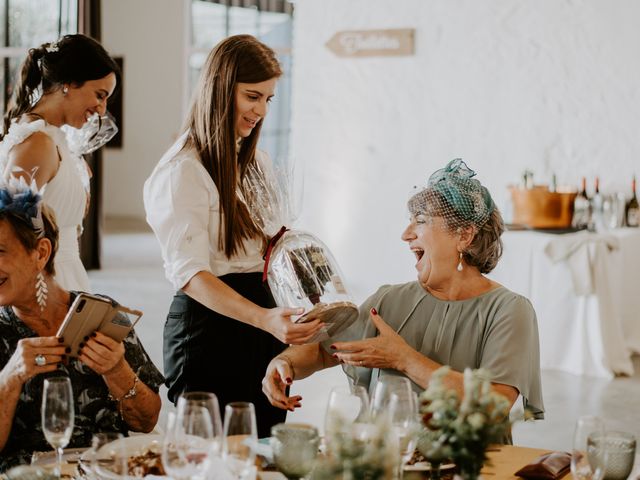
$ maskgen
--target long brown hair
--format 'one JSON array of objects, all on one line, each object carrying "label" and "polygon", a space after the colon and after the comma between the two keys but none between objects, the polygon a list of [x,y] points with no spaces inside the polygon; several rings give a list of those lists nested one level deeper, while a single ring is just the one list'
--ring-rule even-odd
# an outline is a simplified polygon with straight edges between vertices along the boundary
[{"label": "long brown hair", "polygon": [[250,135],[243,139],[240,150],[236,155],[235,120],[235,88],[237,83],[258,83],[281,76],[282,72],[274,51],[251,35],[238,35],[229,37],[218,44],[210,53],[203,68],[196,94],[184,128],[188,133],[184,149],[194,149],[217,187],[220,201],[218,248],[223,249],[228,259],[244,248],[244,239],[258,238],[266,243],[267,237],[252,219],[246,204],[238,199],[237,189],[243,189],[242,180],[248,167],[254,163],[256,148],[262,125],[262,120],[254,127]]},{"label": "long brown hair", "polygon": [[120,85],[120,70],[117,64],[96,40],[81,34],[73,34],[64,36],[54,43],[45,43],[38,47],[30,49],[26,58],[22,64],[9,106],[4,118],[0,139],[7,134],[12,120],[18,118],[32,110],[39,95],[44,95],[52,92],[66,84],[71,84],[79,88],[87,81],[101,79],[111,73],[116,74],[117,84]]}]

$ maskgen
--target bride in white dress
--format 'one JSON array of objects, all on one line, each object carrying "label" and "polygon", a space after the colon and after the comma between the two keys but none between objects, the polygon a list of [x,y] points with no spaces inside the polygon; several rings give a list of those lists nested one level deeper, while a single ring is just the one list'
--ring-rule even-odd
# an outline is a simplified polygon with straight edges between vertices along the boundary
[{"label": "bride in white dress", "polygon": [[10,106],[5,116],[0,147],[0,173],[4,176],[26,176],[27,182],[34,178],[39,188],[44,185],[44,201],[53,209],[59,229],[59,240],[55,263],[55,279],[66,290],[90,291],[89,280],[79,256],[79,237],[82,232],[82,222],[88,205],[90,172],[86,163],[80,154],[69,149],[65,133],[59,128],[65,125],[80,129],[93,114],[105,115],[108,97],[114,92],[119,74],[118,66],[98,42],[84,35],[68,35],[53,43],[48,43],[32,49],[23,63]]}]

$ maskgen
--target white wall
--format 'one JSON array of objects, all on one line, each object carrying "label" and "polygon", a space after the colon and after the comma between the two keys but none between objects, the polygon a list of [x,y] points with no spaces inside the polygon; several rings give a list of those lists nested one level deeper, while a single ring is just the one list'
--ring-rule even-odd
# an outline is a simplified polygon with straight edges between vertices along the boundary
[{"label": "white wall", "polygon": [[123,149],[108,148],[104,150],[103,203],[105,215],[144,218],[142,195],[143,183],[164,152],[177,136],[183,119],[184,61],[185,3],[181,0],[108,0],[102,2],[102,43],[112,56],[124,56],[124,69],[123,108],[124,116]]},{"label": "white wall", "polygon": [[[640,103],[640,40],[640,2],[629,0],[305,0],[296,2],[294,35],[293,122],[292,152],[306,167],[304,208],[298,225],[317,234],[333,250],[358,301],[381,284],[415,279],[414,259],[399,237],[407,221],[405,204],[412,186],[426,182],[428,175],[454,157],[463,157],[502,206],[506,205],[506,184],[516,182],[525,168],[535,171],[535,179],[545,183],[554,171],[560,183],[577,184],[581,175],[600,176],[604,189],[621,188],[628,192],[632,171],[640,171],[640,141],[638,134]],[[324,46],[336,31],[385,28],[416,28],[416,55],[407,57],[339,58]]]}]

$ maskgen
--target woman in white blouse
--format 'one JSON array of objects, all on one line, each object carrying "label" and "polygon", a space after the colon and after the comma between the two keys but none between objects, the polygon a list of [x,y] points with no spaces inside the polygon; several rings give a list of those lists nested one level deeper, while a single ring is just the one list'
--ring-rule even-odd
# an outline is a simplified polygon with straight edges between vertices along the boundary
[{"label": "woman in white blouse", "polygon": [[251,401],[255,404],[259,436],[268,436],[272,425],[284,420],[286,412],[272,407],[261,392],[261,380],[269,361],[289,344],[302,344],[313,336],[322,326],[318,320],[304,324],[294,324],[289,316],[303,312],[295,308],[277,308],[267,287],[262,284],[263,252],[269,239],[254,221],[252,213],[240,199],[246,197],[242,182],[243,174],[251,164],[268,162],[267,155],[256,149],[262,122],[267,112],[281,69],[273,51],[250,35],[237,35],[225,39],[214,48],[207,58],[184,133],[165,154],[145,184],[144,199],[147,218],[161,245],[166,275],[178,291],[174,297],[164,329],[164,368],[170,399],[175,402],[183,391],[211,391],[218,396],[221,408],[230,401]]}]

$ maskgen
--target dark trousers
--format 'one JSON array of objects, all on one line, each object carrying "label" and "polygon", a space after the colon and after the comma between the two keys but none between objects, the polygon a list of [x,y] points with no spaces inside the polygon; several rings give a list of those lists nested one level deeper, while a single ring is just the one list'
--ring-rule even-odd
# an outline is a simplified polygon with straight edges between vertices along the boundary
[{"label": "dark trousers", "polygon": [[[163,350],[165,375],[169,399],[175,404],[181,392],[194,391],[206,391],[215,393],[218,398],[223,418],[225,404],[235,401],[252,402],[255,407],[259,437],[269,437],[271,426],[285,421],[286,411],[271,406],[262,392],[261,383],[269,361],[287,347],[267,332],[214,312],[180,291],[175,294],[165,325]],[[267,308],[276,306],[272,296],[262,282],[261,273],[226,274],[219,278],[235,291],[257,304]]]}]

